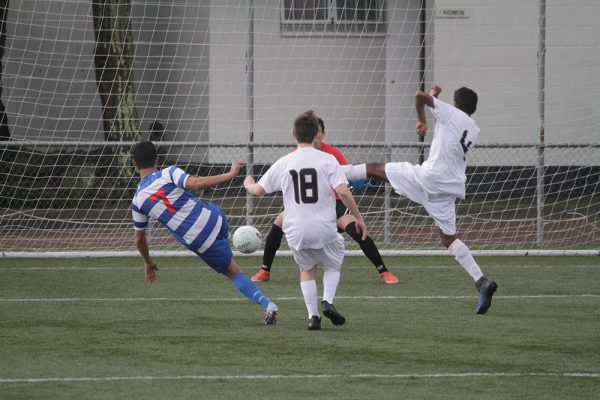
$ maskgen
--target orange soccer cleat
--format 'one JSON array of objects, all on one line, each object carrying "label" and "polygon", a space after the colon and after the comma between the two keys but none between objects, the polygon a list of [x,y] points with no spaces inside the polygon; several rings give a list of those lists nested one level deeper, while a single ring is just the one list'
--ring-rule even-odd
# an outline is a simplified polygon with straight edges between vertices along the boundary
[{"label": "orange soccer cleat", "polygon": [[387,271],[380,274],[380,279],[383,283],[388,284],[397,284],[399,281],[397,277],[395,275],[388,271]]},{"label": "orange soccer cleat", "polygon": [[262,269],[250,278],[254,282],[266,282],[270,280],[270,272]]}]

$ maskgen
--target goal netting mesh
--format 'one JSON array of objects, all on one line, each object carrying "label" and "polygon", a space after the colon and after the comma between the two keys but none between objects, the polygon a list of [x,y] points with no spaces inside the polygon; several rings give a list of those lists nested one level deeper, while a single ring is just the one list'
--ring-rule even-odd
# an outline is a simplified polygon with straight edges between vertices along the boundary
[{"label": "goal netting mesh", "polygon": [[[467,153],[467,198],[457,201],[457,234],[473,249],[505,251],[547,249],[597,250],[600,246],[600,119],[596,90],[600,83],[600,11],[595,1],[517,0],[497,2],[433,0],[209,0],[138,1],[13,0],[1,3],[0,68],[0,252],[26,252],[132,251],[133,247],[130,205],[138,181],[128,155],[134,142],[148,138],[158,145],[163,165],[178,165],[192,174],[209,175],[224,172],[232,160],[245,160],[248,171],[257,177],[293,147],[291,129],[295,115],[312,108],[326,123],[325,141],[340,148],[350,163],[401,161],[421,163],[428,155],[431,131],[422,142],[415,133],[414,93],[437,83],[444,89],[439,98],[451,104],[453,90],[464,85],[479,93],[479,106],[474,116],[481,128],[480,142]],[[371,186],[355,194],[373,238],[382,250],[415,251],[441,248],[433,223],[422,207],[395,194],[384,183],[371,179]],[[232,228],[251,223],[265,234],[282,208],[281,195],[253,198],[244,193],[241,176],[228,183],[197,193],[201,199],[219,204],[228,216]],[[166,229],[154,222],[148,233],[153,250],[179,250]],[[347,249],[358,248],[347,238]]]}]

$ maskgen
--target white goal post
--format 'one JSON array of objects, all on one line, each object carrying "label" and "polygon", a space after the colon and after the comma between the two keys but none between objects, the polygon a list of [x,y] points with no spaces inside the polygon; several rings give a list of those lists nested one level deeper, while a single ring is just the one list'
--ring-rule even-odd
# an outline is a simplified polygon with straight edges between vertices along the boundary
[{"label": "white goal post", "polygon": [[[0,41],[0,248],[1,257],[134,255],[130,207],[137,180],[129,156],[132,144],[145,138],[155,141],[165,165],[176,164],[193,174],[206,175],[224,172],[233,160],[245,160],[247,171],[257,177],[277,159],[292,149],[291,126],[295,116],[310,108],[325,121],[326,141],[340,148],[350,163],[405,161],[418,164],[427,158],[433,128],[423,142],[415,133],[414,92],[442,85],[441,99],[452,104],[452,91],[464,85],[479,93],[479,105],[474,117],[481,128],[480,141],[467,152],[467,198],[457,201],[457,234],[478,254],[515,255],[598,255],[600,251],[600,116],[595,89],[600,83],[600,44],[597,31],[600,9],[593,1],[519,0],[482,2],[477,0],[215,0],[140,1],[11,0],[2,14]],[[421,206],[397,195],[383,182],[371,180],[371,187],[354,193],[372,235],[384,255],[447,254],[441,247],[433,223]],[[200,198],[222,206],[232,229],[252,223],[265,235],[282,207],[280,194],[257,199],[245,194],[240,176],[223,185],[197,193]],[[149,229],[150,245],[160,256],[183,254],[167,230],[154,223]],[[348,255],[358,254],[356,244],[347,238]]]}]

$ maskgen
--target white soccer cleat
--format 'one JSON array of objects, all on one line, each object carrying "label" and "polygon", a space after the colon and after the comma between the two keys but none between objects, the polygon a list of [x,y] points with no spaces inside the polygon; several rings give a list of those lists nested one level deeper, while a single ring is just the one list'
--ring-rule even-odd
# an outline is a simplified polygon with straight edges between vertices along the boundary
[{"label": "white soccer cleat", "polygon": [[265,325],[275,325],[277,322],[278,307],[275,303],[271,301],[268,305],[265,311],[266,313],[265,321]]}]

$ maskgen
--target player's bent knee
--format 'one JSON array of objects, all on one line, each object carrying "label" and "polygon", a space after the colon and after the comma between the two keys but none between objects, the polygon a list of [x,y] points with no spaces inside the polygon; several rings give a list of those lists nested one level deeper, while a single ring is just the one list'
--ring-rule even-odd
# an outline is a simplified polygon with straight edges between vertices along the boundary
[{"label": "player's bent knee", "polygon": [[356,227],[356,223],[357,222],[353,221],[346,225],[345,229],[344,229],[347,234],[352,237],[355,241],[360,242],[362,241],[362,233],[359,233]]},{"label": "player's bent knee", "polygon": [[448,235],[444,233],[443,232],[440,228],[438,231],[439,233],[440,239],[443,245],[447,248],[457,239],[457,237],[454,233],[454,235]]},{"label": "player's bent knee", "polygon": [[316,280],[316,275],[317,265],[314,265],[313,267],[304,271],[301,271],[300,276],[300,281]]},{"label": "player's bent knee", "polygon": [[233,258],[225,271],[222,273],[230,279],[234,279],[233,278],[237,273],[241,272],[241,270],[239,266],[235,261]]},{"label": "player's bent knee", "polygon": [[284,214],[283,212],[277,216],[273,222],[273,223],[281,228],[283,226],[283,222]]},{"label": "player's bent knee", "polygon": [[337,219],[336,223],[337,223],[338,228],[345,231],[347,226],[352,223],[356,222],[356,218],[351,214],[345,214]]}]

